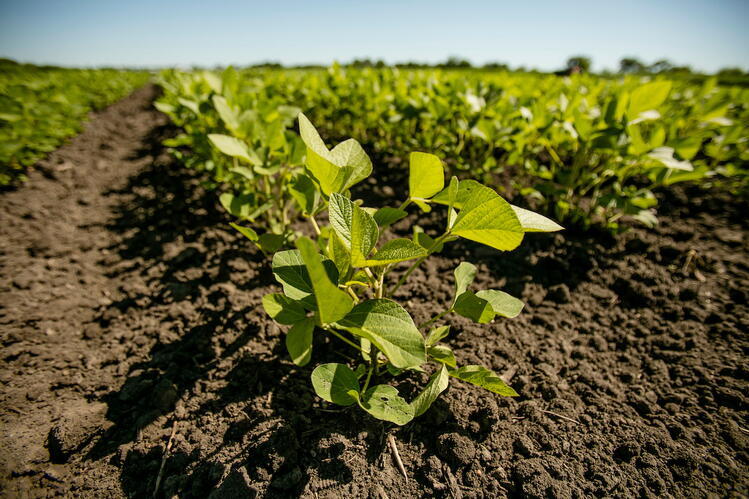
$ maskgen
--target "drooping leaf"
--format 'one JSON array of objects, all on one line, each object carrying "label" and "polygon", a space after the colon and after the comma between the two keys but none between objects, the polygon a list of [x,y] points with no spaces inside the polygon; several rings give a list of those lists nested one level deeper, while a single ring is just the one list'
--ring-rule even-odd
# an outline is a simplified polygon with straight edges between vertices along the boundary
[{"label": "drooping leaf", "polygon": [[448,371],[450,376],[486,389],[494,393],[504,396],[517,397],[518,393],[504,382],[501,378],[492,371],[482,366],[476,365],[468,365],[457,369]]},{"label": "drooping leaf", "polygon": [[294,364],[301,366],[305,365],[311,360],[313,334],[315,323],[313,318],[305,318],[305,319],[293,325],[289,330],[285,339],[285,344]]},{"label": "drooping leaf", "polygon": [[314,293],[319,318],[322,324],[327,324],[335,322],[346,316],[353,309],[353,300],[347,293],[340,289],[333,282],[337,282],[337,278],[332,282],[322,262],[321,256],[317,251],[315,243],[307,237],[301,237],[295,242],[307,269]]},{"label": "drooping leaf", "polygon": [[257,158],[253,158],[250,154],[248,146],[243,142],[237,138],[221,134],[208,134],[209,141],[226,155],[240,159],[252,164],[257,164]]},{"label": "drooping leaf", "polygon": [[491,322],[496,315],[490,303],[486,300],[478,297],[471,291],[466,291],[457,297],[453,309],[457,314],[470,319],[478,323],[485,324]]},{"label": "drooping leaf", "polygon": [[[490,188],[472,180],[460,181],[453,205],[460,210],[450,231],[455,235],[487,245],[500,250],[511,250],[517,247],[523,239],[524,231],[516,214],[511,205]],[[450,204],[449,187],[431,200],[441,204]]]},{"label": "drooping leaf", "polygon": [[476,267],[472,264],[468,262],[461,262],[454,271],[455,281],[455,289],[456,289],[453,301],[454,304],[458,297],[462,295],[474,281],[477,271]]},{"label": "drooping leaf", "polygon": [[433,375],[424,389],[411,403],[414,413],[414,417],[418,417],[424,413],[447,387],[449,382],[449,377],[446,367],[443,367]]},{"label": "drooping leaf", "polygon": [[428,255],[424,248],[408,239],[394,239],[384,244],[373,257],[364,262],[364,266],[372,267],[373,266],[380,266],[405,261],[422,257]]},{"label": "drooping leaf", "polygon": [[348,406],[354,404],[358,400],[350,392],[358,393],[360,389],[358,380],[356,375],[349,367],[342,364],[332,363],[323,364],[315,368],[312,374],[312,381],[313,387],[317,395],[327,401],[343,406]]},{"label": "drooping leaf", "polygon": [[[272,263],[272,270],[277,281],[282,284],[284,294],[288,297],[303,303],[308,310],[314,310],[317,306],[313,295],[314,291],[310,277],[301,255],[298,250],[277,251],[273,256]],[[324,260],[323,265],[330,280],[337,283],[338,273],[335,264],[329,260]]]},{"label": "drooping leaf", "polygon": [[442,190],[444,186],[444,172],[441,160],[436,156],[431,154],[420,152],[413,152],[410,154],[409,173],[409,194],[411,198],[424,199],[428,199]]},{"label": "drooping leaf", "polygon": [[436,344],[443,339],[449,334],[450,326],[448,325],[444,325],[432,329],[427,336],[425,343],[428,348]]},{"label": "drooping leaf", "polygon": [[376,418],[382,420],[391,422],[400,425],[404,425],[411,421],[414,417],[414,408],[400,396],[396,388],[389,385],[378,385],[370,388],[360,396],[359,404],[362,408]]},{"label": "drooping leaf", "polygon": [[257,243],[261,250],[267,254],[272,254],[276,252],[283,246],[285,240],[284,235],[267,232],[259,236]]},{"label": "drooping leaf", "polygon": [[358,303],[343,320],[339,321],[339,325],[353,334],[363,337],[373,343],[379,350],[383,352],[394,366],[400,368],[416,367],[425,362],[426,358],[426,347],[422,336],[407,311],[398,304],[388,299],[373,299]]},{"label": "drooping leaf", "polygon": [[306,175],[300,173],[289,185],[289,191],[293,197],[297,202],[305,215],[309,215],[313,213],[319,201],[319,193],[311,179]]},{"label": "drooping leaf", "polygon": [[517,216],[524,231],[527,232],[552,232],[565,229],[553,221],[535,212],[511,205]]},{"label": "drooping leaf", "polygon": [[496,290],[483,290],[476,293],[476,296],[489,302],[494,312],[498,315],[509,318],[514,318],[521,312],[524,305],[522,301],[502,291]]},{"label": "drooping leaf", "polygon": [[230,223],[230,226],[234,228],[251,241],[256,242],[258,241],[258,234],[251,228],[239,225],[235,223]]},{"label": "drooping leaf", "polygon": [[265,312],[278,323],[289,325],[302,321],[306,318],[306,312],[301,303],[282,294],[278,293],[271,293],[263,296],[262,303]]},{"label": "drooping leaf", "polygon": [[452,349],[445,345],[435,345],[428,348],[428,355],[437,361],[445,365],[453,368],[457,367],[456,360]]},{"label": "drooping leaf", "polygon": [[344,196],[335,193],[330,196],[329,211],[329,219],[331,225],[351,251],[351,264],[356,267],[364,266],[367,257],[376,244],[379,234],[376,222],[371,215]]}]

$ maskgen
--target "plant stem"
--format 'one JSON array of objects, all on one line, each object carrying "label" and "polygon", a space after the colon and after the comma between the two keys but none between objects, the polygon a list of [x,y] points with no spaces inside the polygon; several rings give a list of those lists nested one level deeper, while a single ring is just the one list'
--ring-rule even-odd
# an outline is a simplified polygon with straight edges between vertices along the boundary
[{"label": "plant stem", "polygon": [[432,324],[453,311],[453,307],[448,309],[438,314],[429,320],[417,326],[418,330],[419,329],[423,328]]},{"label": "plant stem", "polygon": [[349,345],[355,348],[361,352],[363,353],[363,351],[360,346],[357,345],[350,340],[346,338],[342,335],[336,331],[332,329],[327,329],[327,331],[328,331],[335,336]]},{"label": "plant stem", "polygon": [[321,233],[320,229],[313,215],[311,215],[308,217],[315,231],[316,235],[318,235],[318,237]]},{"label": "plant stem", "polygon": [[401,277],[397,283],[391,288],[387,294],[387,297],[391,297],[397,290],[407,279],[410,275],[419,265],[425,261],[427,257],[431,255],[432,253],[439,245],[441,243],[449,236],[449,232],[447,232],[435,239],[431,247],[427,251],[426,255],[417,259]]},{"label": "plant stem", "polygon": [[369,344],[371,345],[369,354],[370,358],[370,363],[368,372],[362,392],[366,391],[369,385],[374,369],[377,364],[378,349],[373,344]]}]

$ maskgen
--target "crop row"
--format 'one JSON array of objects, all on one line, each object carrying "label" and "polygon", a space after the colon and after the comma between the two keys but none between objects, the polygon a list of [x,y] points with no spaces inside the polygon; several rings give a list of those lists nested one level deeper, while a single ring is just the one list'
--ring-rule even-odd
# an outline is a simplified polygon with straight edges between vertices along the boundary
[{"label": "crop row", "polygon": [[79,132],[89,112],[103,107],[121,98],[146,82],[149,77],[148,73],[113,70],[86,70],[32,67],[5,62],[0,65],[0,185],[6,185],[24,180],[26,169],[47,153],[54,150],[67,138]]},{"label": "crop row", "polygon": [[[745,132],[749,118],[749,88],[718,86],[714,77],[699,85],[681,81],[635,77],[608,79],[586,74],[562,78],[549,75],[464,71],[402,71],[391,69],[345,69],[335,66],[326,71],[282,70],[227,70],[223,72],[164,73],[160,79],[166,92],[159,105],[186,132],[172,142],[188,164],[212,172],[212,180],[239,193],[253,191],[254,176],[248,170],[267,170],[271,163],[296,165],[301,163],[302,148],[289,127],[301,109],[320,127],[324,136],[339,138],[344,130],[386,161],[388,156],[403,158],[412,150],[429,150],[444,159],[451,175],[476,177],[507,195],[520,194],[539,210],[565,222],[586,226],[594,223],[617,231],[623,218],[650,225],[656,224],[654,189],[685,181],[708,183],[722,182],[746,193],[749,188],[749,143]],[[237,140],[247,149],[250,159],[222,154],[208,136],[217,133]],[[260,193],[255,208],[262,208],[265,199]]]}]

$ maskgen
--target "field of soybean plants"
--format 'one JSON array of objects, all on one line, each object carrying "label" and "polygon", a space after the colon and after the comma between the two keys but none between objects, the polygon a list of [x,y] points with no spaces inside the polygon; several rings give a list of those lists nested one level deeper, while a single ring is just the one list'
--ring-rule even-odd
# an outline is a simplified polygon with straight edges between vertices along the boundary
[{"label": "field of soybean plants", "polygon": [[0,195],[0,419],[0,493],[8,497],[565,497],[743,497],[749,494],[749,304],[749,86],[712,77],[690,79],[661,74],[560,74],[489,69],[333,66],[322,68],[169,69],[156,73],[19,67],[0,76],[0,183],[10,184]]}]

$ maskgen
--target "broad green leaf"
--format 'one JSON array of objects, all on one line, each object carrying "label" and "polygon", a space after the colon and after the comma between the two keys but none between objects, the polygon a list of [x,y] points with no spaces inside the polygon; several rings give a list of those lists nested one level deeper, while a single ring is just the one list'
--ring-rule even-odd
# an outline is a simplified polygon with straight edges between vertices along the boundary
[{"label": "broad green leaf", "polygon": [[373,216],[374,220],[380,228],[387,227],[407,216],[407,212],[398,208],[386,207],[381,207]]},{"label": "broad green leaf", "polygon": [[494,393],[504,396],[517,397],[518,393],[510,387],[498,376],[492,371],[482,366],[476,365],[468,365],[455,370],[448,370],[449,375],[456,378],[486,389]]},{"label": "broad green leaf", "polygon": [[[313,296],[314,292],[310,276],[302,258],[301,253],[297,250],[278,251],[273,255],[272,264],[272,271],[277,281],[282,284],[284,294],[290,298],[302,302],[308,310],[313,310],[317,307]],[[334,282],[338,281],[338,273],[335,264],[329,260],[325,260],[323,264],[330,280]]]},{"label": "broad green leaf", "polygon": [[375,246],[379,235],[378,227],[373,217],[346,197],[335,193],[330,196],[329,211],[329,219],[331,225],[351,251],[351,265],[357,267],[364,266],[366,258]]},{"label": "broad green leaf", "polygon": [[458,214],[451,230],[452,234],[487,245],[499,250],[511,250],[517,247],[523,239],[524,232],[517,216],[511,206],[491,189],[480,184],[462,204],[462,208]]},{"label": "broad green leaf", "polygon": [[453,226],[458,213],[455,210],[455,204],[459,190],[459,181],[456,176],[452,176],[447,191],[447,203],[448,207],[447,222],[447,226],[449,230]]},{"label": "broad green leaf", "polygon": [[218,95],[214,95],[212,98],[214,106],[220,117],[229,129],[233,131],[237,130],[239,126],[238,113],[228,103],[225,97]]},{"label": "broad green leaf", "polygon": [[295,242],[307,269],[314,293],[319,318],[322,324],[327,324],[335,322],[345,317],[353,309],[353,300],[347,293],[337,287],[333,282],[337,282],[337,279],[332,282],[326,271],[315,243],[307,237],[301,237]]},{"label": "broad green leaf", "polygon": [[384,244],[371,259],[366,260],[363,265],[368,267],[379,266],[405,261],[422,257],[427,255],[427,251],[424,248],[408,239],[395,239]]},{"label": "broad green leaf", "polygon": [[323,364],[315,368],[311,377],[314,390],[318,396],[329,402],[344,406],[348,406],[353,404],[358,400],[348,392],[358,393],[360,389],[358,380],[356,374],[347,366],[335,363]]},{"label": "broad green leaf", "polygon": [[483,324],[488,323],[493,320],[496,314],[488,301],[478,297],[471,291],[464,291],[456,300],[453,309],[457,314],[470,319],[475,322]]},{"label": "broad green leaf", "polygon": [[444,186],[444,172],[441,160],[436,156],[431,154],[420,152],[413,152],[410,154],[409,171],[409,194],[411,198],[424,199],[428,199],[442,190]]},{"label": "broad green leaf", "polygon": [[445,365],[453,368],[457,367],[456,360],[453,352],[448,346],[444,345],[435,345],[428,348],[428,355],[432,357],[435,360]]},{"label": "broad green leaf", "polygon": [[267,254],[272,254],[277,252],[283,245],[285,239],[283,235],[268,232],[259,236],[257,243],[261,250]]},{"label": "broad green leaf", "polygon": [[410,404],[413,408],[414,413],[414,417],[418,417],[424,413],[447,387],[449,382],[449,378],[446,367],[443,366],[439,371],[432,375],[428,383],[424,389]]},{"label": "broad green leaf", "polygon": [[454,296],[453,303],[465,292],[472,283],[474,281],[477,271],[476,267],[472,264],[468,262],[461,262],[454,271],[456,292]]},{"label": "broad green leaf", "polygon": [[355,306],[343,320],[339,321],[339,325],[353,334],[363,337],[373,343],[379,350],[383,352],[395,367],[402,368],[417,367],[426,361],[426,350],[424,340],[407,311],[398,304],[390,300],[384,299],[371,299],[363,302]]},{"label": "broad green leaf", "polygon": [[258,235],[252,228],[241,226],[235,223],[230,223],[229,225],[238,231],[248,239],[251,241],[256,242],[258,241]]},{"label": "broad green leaf", "polygon": [[449,325],[445,325],[432,329],[427,336],[425,343],[428,348],[436,344],[443,339],[449,334],[450,327]]},{"label": "broad green leaf", "polygon": [[285,344],[293,362],[297,365],[302,366],[306,365],[311,360],[313,334],[315,323],[313,318],[305,318],[305,319],[293,325],[289,330],[285,339]]},{"label": "broad green leaf", "polygon": [[389,385],[378,385],[368,389],[359,399],[359,405],[366,411],[376,418],[382,420],[391,422],[400,425],[404,425],[411,421],[414,417],[414,408],[400,396],[396,388]]},{"label": "broad green leaf", "polygon": [[300,134],[307,148],[307,155],[306,164],[308,169],[318,182],[324,194],[328,196],[335,192],[342,192],[370,175],[372,170],[372,165],[371,161],[357,141],[350,139],[339,144],[331,151],[327,147],[312,124],[303,113],[299,113],[299,120]]},{"label": "broad green leaf", "polygon": [[524,231],[527,232],[552,232],[565,229],[553,221],[535,212],[511,205],[517,216]]},{"label": "broad green leaf", "polygon": [[208,134],[208,137],[211,143],[223,153],[229,156],[244,160],[252,164],[257,164],[255,159],[253,159],[250,155],[248,147],[245,143],[236,138],[227,135],[219,134]]},{"label": "broad green leaf", "polygon": [[251,194],[236,195],[230,192],[226,192],[219,195],[219,200],[224,209],[232,215],[241,219],[248,219],[255,206],[254,196]]},{"label": "broad green leaf", "polygon": [[302,321],[306,318],[306,312],[301,303],[282,294],[278,293],[271,293],[263,296],[262,303],[265,312],[269,315],[277,322],[281,324],[290,325]]},{"label": "broad green leaf", "polygon": [[654,81],[641,86],[633,90],[630,96],[629,105],[627,115],[630,120],[637,118],[642,112],[655,109],[661,105],[667,98],[672,85],[670,81]]},{"label": "broad green leaf", "polygon": [[476,293],[477,297],[488,301],[495,313],[498,315],[509,318],[514,318],[521,312],[524,305],[522,301],[502,291],[496,290],[483,290]]}]

